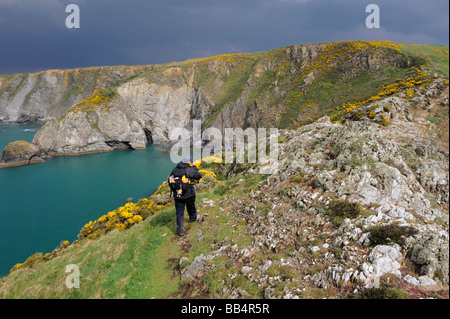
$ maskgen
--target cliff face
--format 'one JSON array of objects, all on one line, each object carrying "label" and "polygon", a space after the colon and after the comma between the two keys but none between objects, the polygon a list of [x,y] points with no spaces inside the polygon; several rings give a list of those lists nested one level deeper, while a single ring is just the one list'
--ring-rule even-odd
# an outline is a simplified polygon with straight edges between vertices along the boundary
[{"label": "cliff face", "polygon": [[[430,84],[431,75],[422,71],[427,67],[427,61],[412,53],[409,46],[385,42],[368,42],[360,41],[294,46],[261,53],[226,55],[156,66],[128,67],[110,67],[64,71],[48,71],[33,75],[3,76],[0,105],[7,105],[0,109],[3,119],[20,120],[35,118],[53,118],[37,133],[33,142],[46,154],[73,154],[108,151],[123,147],[145,148],[147,142],[168,143],[171,128],[180,127],[192,130],[192,120],[202,120],[203,127],[230,128],[264,127],[297,128],[326,115],[331,116],[333,121],[344,121],[370,115],[379,99],[408,90],[412,90]],[[363,114],[358,111],[372,103],[373,107]],[[384,120],[378,116],[374,120],[379,122]]]},{"label": "cliff face", "polygon": [[64,70],[51,70],[30,74],[22,74],[0,75],[0,121],[21,122],[47,121],[61,115],[91,93],[95,88],[104,88],[109,87],[153,68],[153,66],[116,66],[110,67],[96,67],[80,69]]}]

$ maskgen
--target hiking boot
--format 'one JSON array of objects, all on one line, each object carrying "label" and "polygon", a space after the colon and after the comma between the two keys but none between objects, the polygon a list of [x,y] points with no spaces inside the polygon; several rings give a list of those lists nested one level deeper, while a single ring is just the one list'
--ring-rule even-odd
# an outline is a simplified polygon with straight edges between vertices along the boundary
[{"label": "hiking boot", "polygon": [[191,223],[197,222],[201,220],[201,215],[197,215],[197,218],[194,220],[189,220],[190,224]]},{"label": "hiking boot", "polygon": [[184,230],[182,231],[177,231],[177,235],[181,237],[184,235]]}]

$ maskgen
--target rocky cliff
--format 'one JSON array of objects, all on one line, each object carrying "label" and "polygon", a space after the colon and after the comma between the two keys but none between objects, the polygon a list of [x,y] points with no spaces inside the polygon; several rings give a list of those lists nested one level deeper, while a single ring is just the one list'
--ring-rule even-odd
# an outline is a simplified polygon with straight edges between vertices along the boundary
[{"label": "rocky cliff", "polygon": [[[212,245],[210,253],[195,256],[181,272],[182,278],[190,280],[201,288],[201,281],[216,277],[220,284],[213,297],[242,298],[254,297],[255,286],[261,297],[270,298],[389,298],[448,297],[448,188],[448,152],[426,153],[416,152],[415,138],[421,138],[422,146],[432,149],[435,145],[433,139],[423,137],[417,129],[408,137],[399,138],[377,124],[364,121],[350,122],[345,125],[331,123],[330,118],[323,118],[313,124],[305,126],[296,131],[283,130],[279,171],[253,186],[248,182],[257,171],[253,167],[237,173],[236,167],[228,171],[234,178],[224,186],[223,197],[204,200],[199,209],[205,211],[214,211],[231,216],[230,227],[241,236],[247,236],[249,241],[227,240]],[[421,177],[424,173],[441,186],[433,187]],[[412,165],[409,152],[414,152],[418,165]],[[230,271],[226,270],[227,260],[235,262]],[[220,277],[220,272],[229,272],[228,278]]]},{"label": "rocky cliff", "polygon": [[[444,78],[449,75],[436,66],[437,57],[428,54],[428,59],[417,53],[411,45],[382,42],[348,41],[344,42],[303,45],[283,48],[261,53],[226,55],[156,66],[95,68],[66,71],[49,71],[31,75],[2,76],[1,81],[0,114],[4,120],[51,119],[37,134],[33,143],[41,149],[43,154],[74,154],[105,151],[127,147],[138,149],[146,146],[147,142],[168,143],[170,128],[183,127],[191,130],[192,120],[202,120],[204,127],[226,128],[267,127],[296,128],[309,123],[325,115],[331,116],[333,121],[342,121],[362,117],[361,109],[372,103],[372,112],[378,99],[401,92],[412,91],[429,84],[432,78]],[[440,57],[449,54],[444,51],[430,46],[423,48]],[[377,116],[376,121],[384,120]]]},{"label": "rocky cliff", "polygon": [[91,94],[93,90],[115,86],[128,79],[139,75],[148,70],[152,69],[155,66],[106,66],[104,67],[95,67],[79,69],[65,70],[50,70],[29,74],[20,74],[0,75],[0,122],[26,122],[47,121],[62,115],[69,109],[76,105],[83,99]]}]

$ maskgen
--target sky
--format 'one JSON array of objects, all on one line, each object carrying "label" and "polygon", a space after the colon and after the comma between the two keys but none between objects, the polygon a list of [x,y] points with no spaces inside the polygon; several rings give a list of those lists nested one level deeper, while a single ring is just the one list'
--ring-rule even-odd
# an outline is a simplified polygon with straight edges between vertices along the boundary
[{"label": "sky", "polygon": [[[65,69],[92,66],[158,64],[222,54],[256,52],[292,45],[349,40],[387,40],[397,42],[449,45],[449,3],[444,0],[255,0],[0,0],[0,74],[35,72],[48,69]],[[380,28],[367,28],[366,19],[371,13],[365,12],[368,4],[377,4],[380,14]],[[78,4],[80,21],[79,28],[67,28],[66,19],[73,12],[65,12],[69,4]]]}]

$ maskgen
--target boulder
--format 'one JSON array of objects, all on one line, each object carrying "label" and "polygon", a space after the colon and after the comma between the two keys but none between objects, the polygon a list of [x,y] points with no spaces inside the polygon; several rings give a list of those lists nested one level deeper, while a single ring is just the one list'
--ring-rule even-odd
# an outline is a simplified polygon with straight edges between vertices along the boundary
[{"label": "boulder", "polygon": [[409,250],[409,257],[416,265],[420,266],[421,275],[427,276],[433,279],[438,279],[445,283],[448,283],[449,269],[449,249],[448,238],[441,238],[438,233],[428,232],[424,234],[414,242]]},{"label": "boulder", "polygon": [[379,245],[373,248],[373,249],[369,256],[375,271],[375,274],[380,277],[387,273],[391,273],[400,276],[401,274],[399,270],[401,266],[401,264],[403,257],[400,251],[402,249],[396,243],[392,246],[384,245]]},{"label": "boulder", "polygon": [[182,279],[186,279],[190,280],[194,279],[196,275],[204,269],[205,265],[205,263],[203,259],[204,255],[202,253],[200,256],[196,257],[196,258],[192,263],[191,265],[186,268],[181,277]]}]

